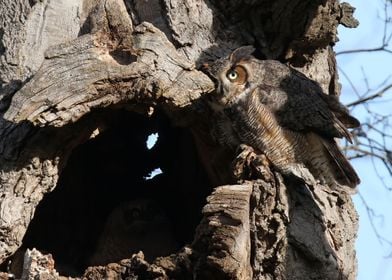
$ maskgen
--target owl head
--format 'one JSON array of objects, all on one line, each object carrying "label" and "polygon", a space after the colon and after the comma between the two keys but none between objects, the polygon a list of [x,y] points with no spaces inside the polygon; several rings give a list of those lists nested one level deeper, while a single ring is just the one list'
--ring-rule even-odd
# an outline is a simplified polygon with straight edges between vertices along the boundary
[{"label": "owl head", "polygon": [[255,83],[253,83],[253,75],[252,71],[253,65],[257,60],[252,55],[255,50],[253,46],[244,46],[235,50],[227,57],[222,58],[207,66],[207,71],[217,84],[216,91],[214,97],[218,103],[224,106],[229,106],[237,102],[255,88]]}]

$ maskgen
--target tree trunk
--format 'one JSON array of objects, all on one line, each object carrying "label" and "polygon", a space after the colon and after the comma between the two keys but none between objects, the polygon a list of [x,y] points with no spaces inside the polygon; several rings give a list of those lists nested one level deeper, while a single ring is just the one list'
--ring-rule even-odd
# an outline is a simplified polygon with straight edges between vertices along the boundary
[{"label": "tree trunk", "polygon": [[[0,54],[1,58],[0,127],[0,263],[11,268],[11,272],[27,280],[39,274],[42,279],[55,279],[59,277],[53,267],[62,275],[92,279],[139,277],[143,279],[356,279],[356,262],[354,244],[357,228],[357,216],[350,197],[323,186],[310,187],[286,182],[280,174],[264,166],[264,177],[233,180],[231,164],[236,155],[215,143],[208,132],[215,124],[205,98],[214,91],[214,84],[200,69],[203,64],[226,55],[239,46],[254,44],[266,58],[279,60],[292,66],[317,82],[327,94],[339,94],[335,57],[331,46],[337,41],[336,30],[339,23],[354,26],[355,22],[347,5],[340,6],[337,0],[297,1],[225,1],[171,0],[153,1],[109,0],[29,1],[0,2]],[[156,145],[148,150],[145,140],[153,132],[160,134]],[[150,179],[147,174],[159,166],[163,173]],[[31,247],[54,257],[43,256]]]}]

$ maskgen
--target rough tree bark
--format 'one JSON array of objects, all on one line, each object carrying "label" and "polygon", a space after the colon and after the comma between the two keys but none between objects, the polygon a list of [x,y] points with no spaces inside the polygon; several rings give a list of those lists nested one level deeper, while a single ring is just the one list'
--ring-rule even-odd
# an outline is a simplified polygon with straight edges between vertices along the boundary
[{"label": "rough tree bark", "polygon": [[[155,183],[172,213],[185,212],[177,221],[177,229],[191,219],[197,228],[190,226],[192,238],[186,239],[164,257],[148,260],[140,253],[106,266],[89,267],[83,275],[89,279],[138,277],[148,279],[356,279],[356,263],[354,245],[357,229],[357,216],[350,197],[321,185],[306,187],[287,182],[277,173],[265,166],[264,177],[237,181],[231,178],[231,162],[237,155],[218,146],[208,134],[214,121],[204,99],[215,90],[213,82],[199,70],[202,64],[220,57],[243,45],[255,45],[266,58],[279,60],[294,67],[319,83],[327,94],[340,94],[333,47],[337,39],[337,27],[340,23],[352,27],[356,25],[349,4],[340,5],[337,0],[276,1],[154,0],[54,0],[24,1],[1,1],[0,6],[0,111],[0,260],[4,270],[10,259],[14,265],[25,250],[35,245],[47,253],[54,253],[54,261],[57,265],[56,253],[50,250],[50,241],[65,242],[67,234],[81,226],[76,222],[68,224],[61,231],[46,235],[41,227],[32,225],[33,216],[39,226],[38,204],[42,205],[61,186],[68,186],[69,196],[63,198],[68,206],[85,199],[80,195],[87,183],[76,182],[95,162],[105,157],[105,151],[87,154],[91,161],[84,166],[71,156],[93,140],[120,123],[119,131],[129,129],[132,133],[130,144],[140,133],[149,134],[144,125],[152,120],[155,131],[160,131],[162,149],[148,157],[135,151],[130,157],[129,170],[120,171],[131,174],[140,166],[153,167],[159,156],[168,175]],[[24,260],[23,278],[28,279],[40,274],[48,280],[60,277],[53,270],[53,258],[28,250]],[[75,265],[64,258],[57,268],[63,274],[81,276],[84,272],[75,272]],[[192,200],[201,194],[209,194],[201,216],[192,212],[193,207],[198,211],[202,205],[193,205]],[[82,271],[90,265],[88,259],[95,253],[93,244],[91,253],[79,256]],[[73,217],[82,224],[87,223],[88,217],[76,219],[85,214],[83,209],[76,209]],[[115,188],[117,173],[107,173],[114,192],[124,192]],[[119,203],[108,199],[99,201],[115,210]],[[103,226],[89,229],[91,235],[99,236]],[[56,217],[43,219],[44,226],[51,227]],[[115,148],[121,140],[113,138],[106,148]],[[97,188],[87,191],[89,196],[101,190]],[[122,164],[117,162],[112,168],[117,172]],[[122,126],[129,116],[131,127]],[[131,185],[144,184],[141,180],[134,183],[129,179]],[[180,207],[192,206],[188,212]],[[177,184],[178,188],[168,187]]]}]

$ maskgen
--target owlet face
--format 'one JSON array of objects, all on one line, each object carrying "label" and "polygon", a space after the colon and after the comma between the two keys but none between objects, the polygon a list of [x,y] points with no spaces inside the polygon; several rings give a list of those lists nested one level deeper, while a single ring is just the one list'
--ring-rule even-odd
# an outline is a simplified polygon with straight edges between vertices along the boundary
[{"label": "owlet face", "polygon": [[247,46],[235,50],[229,57],[223,58],[215,62],[210,66],[208,68],[208,72],[216,79],[217,85],[217,91],[215,96],[219,104],[225,106],[229,106],[234,104],[247,95],[250,91],[254,89],[252,81],[251,61],[253,58],[252,54],[255,48]]}]

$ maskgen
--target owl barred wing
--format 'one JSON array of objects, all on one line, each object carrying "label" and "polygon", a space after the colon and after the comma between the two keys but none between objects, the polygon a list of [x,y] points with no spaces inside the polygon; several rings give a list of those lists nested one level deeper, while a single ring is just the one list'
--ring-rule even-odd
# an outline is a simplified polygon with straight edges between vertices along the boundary
[{"label": "owl barred wing", "polygon": [[262,103],[267,104],[274,112],[278,121],[282,126],[298,131],[314,131],[321,135],[328,137],[347,138],[351,143],[351,135],[347,128],[358,127],[360,122],[350,115],[345,106],[340,103],[336,97],[325,95],[319,85],[298,72],[282,64],[278,65],[274,64],[274,71],[279,71],[283,69],[276,69],[276,67],[283,68],[287,75],[279,81],[277,86],[260,85],[258,89],[263,93],[260,96]]},{"label": "owl barred wing", "polygon": [[264,104],[268,104],[268,106],[274,114],[279,124],[284,127],[293,131],[303,132],[309,135],[308,131],[316,134],[316,142],[320,141],[333,164],[325,166],[316,172],[321,172],[325,178],[329,178],[332,173],[334,178],[341,185],[348,186],[353,189],[360,183],[359,177],[339,148],[336,142],[333,138],[340,138],[344,137],[351,141],[351,135],[347,128],[356,127],[360,125],[359,121],[350,115],[346,107],[340,103],[337,97],[324,94],[319,85],[298,72],[280,64],[284,70],[280,69],[285,75],[275,86],[269,86],[261,85],[259,89],[259,97]]},{"label": "owl barred wing", "polygon": [[354,117],[352,117],[349,113],[348,109],[342,104],[340,102],[337,96],[331,95],[322,94],[321,96],[326,102],[334,113],[338,119],[340,121],[348,128],[355,128],[360,126],[360,122]]},{"label": "owl barred wing", "polygon": [[[311,95],[304,92],[297,94],[292,98],[288,98],[287,104],[281,109],[275,112],[282,126],[286,126],[293,130],[304,131],[314,131],[327,137],[335,137],[340,138],[344,137],[351,141],[351,135],[345,126],[337,117],[334,112],[330,110],[325,102],[319,96],[315,95],[314,98],[308,98],[304,95]],[[291,112],[287,113],[288,107]],[[297,98],[294,101],[293,98]]]}]

